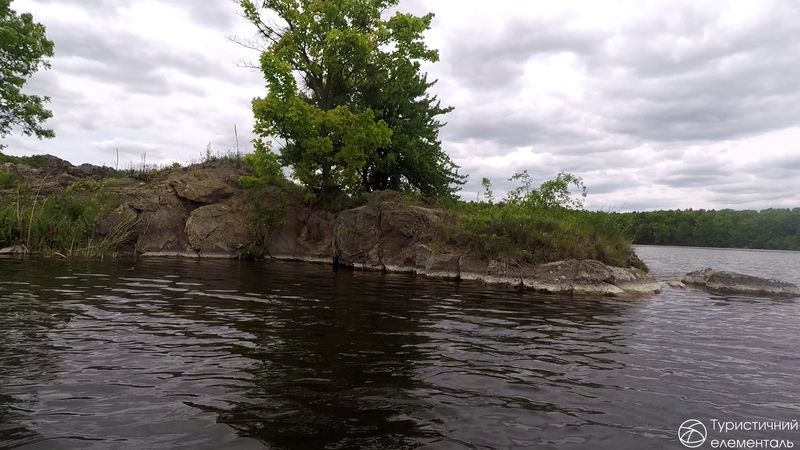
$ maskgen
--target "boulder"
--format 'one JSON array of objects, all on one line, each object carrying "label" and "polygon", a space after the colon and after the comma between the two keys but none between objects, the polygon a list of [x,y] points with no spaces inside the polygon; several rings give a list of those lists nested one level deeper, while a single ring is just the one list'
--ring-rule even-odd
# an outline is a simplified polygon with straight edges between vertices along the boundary
[{"label": "boulder", "polygon": [[170,176],[168,183],[177,197],[185,201],[203,204],[217,203],[234,195],[239,190],[231,184],[235,181],[237,175],[231,170],[224,170],[224,168],[202,167],[191,171],[184,170],[175,173]]},{"label": "boulder", "polygon": [[193,210],[186,221],[185,230],[189,245],[201,256],[213,256],[236,257],[240,251],[251,239],[245,225],[245,212],[241,203],[237,202],[229,202],[225,204],[219,203],[201,207]]},{"label": "boulder", "polygon": [[127,203],[130,207],[137,211],[139,219],[136,225],[136,234],[138,238],[135,248],[138,253],[161,255],[169,254],[182,255],[190,250],[185,232],[185,225],[190,213],[183,203],[163,186],[160,188],[149,187],[140,190],[130,196]]},{"label": "boulder", "polygon": [[[412,272],[427,265],[429,261],[418,261],[418,246],[430,244],[438,230],[438,225],[442,219],[444,212],[433,209],[404,204],[389,195],[376,196],[376,201],[367,205],[343,211],[336,218],[333,233],[333,248],[336,260],[340,264],[362,268]],[[456,263],[455,271],[448,269],[443,271],[452,274],[458,272]],[[431,262],[435,267],[440,264]]]},{"label": "boulder", "polygon": [[367,205],[343,211],[337,216],[334,226],[334,257],[337,264],[366,269],[385,269],[381,261],[382,251],[381,244],[380,205]]},{"label": "boulder", "polygon": [[66,173],[75,177],[82,178],[105,178],[113,176],[116,174],[116,170],[112,168],[104,166],[98,166],[86,163],[79,166],[71,166],[66,168]]},{"label": "boulder", "polygon": [[70,168],[74,166],[67,161],[59,158],[52,155],[40,155],[43,160],[43,164],[40,169],[42,175],[50,176],[54,176],[67,171]]},{"label": "boulder", "polygon": [[303,222],[298,238],[297,236],[298,249],[304,256],[308,260],[317,260],[331,262],[333,261],[333,252],[334,230],[336,216],[331,212],[319,210],[314,210],[309,213]]},{"label": "boulder", "polygon": [[615,296],[647,294],[655,293],[660,291],[661,285],[640,269],[613,267],[596,260],[576,260],[572,259],[534,266],[523,275],[523,283],[526,287],[543,292],[582,295],[592,295]]},{"label": "boulder", "polygon": [[324,210],[313,210],[308,207],[300,200],[278,192],[274,199],[266,199],[265,204],[273,204],[280,209],[282,217],[280,225],[271,230],[267,230],[265,251],[268,256],[275,259],[285,259],[332,263],[334,258],[333,242],[336,216],[331,212]]},{"label": "boulder", "polygon": [[[417,259],[417,246],[430,244],[438,230],[438,225],[442,218],[443,212],[432,209],[392,202],[384,202],[379,205],[380,211],[380,252],[382,265],[390,270],[399,271],[413,271],[418,266]],[[456,273],[458,272],[456,263]]]},{"label": "boulder", "polygon": [[688,273],[682,280],[684,284],[703,288],[714,293],[755,295],[779,297],[800,297],[800,289],[797,285],[783,281],[758,277],[734,272],[720,271],[709,268]]}]

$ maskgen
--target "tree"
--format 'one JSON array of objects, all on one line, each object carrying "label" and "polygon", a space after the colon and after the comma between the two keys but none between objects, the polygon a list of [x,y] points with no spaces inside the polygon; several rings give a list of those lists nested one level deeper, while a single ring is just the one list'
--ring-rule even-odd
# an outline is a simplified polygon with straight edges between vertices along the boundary
[{"label": "tree", "polygon": [[388,9],[397,5],[398,0],[260,0],[241,0],[244,14],[256,27],[265,45],[259,64],[267,83],[268,95],[253,101],[256,133],[263,142],[276,137],[281,145],[281,162],[293,169],[294,176],[314,192],[346,191],[351,192],[385,189],[410,189],[429,195],[453,194],[456,185],[464,183],[455,166],[441,148],[437,133],[442,125],[435,117],[450,111],[427,91],[433,85],[420,70],[420,61],[438,61],[438,52],[425,46],[422,35],[430,26],[433,15],[387,14]]},{"label": "tree", "polygon": [[[575,209],[582,209],[583,201],[587,194],[587,190],[581,178],[567,172],[560,172],[555,178],[545,181],[537,188],[533,190],[533,180],[528,171],[524,170],[513,175],[509,180],[522,184],[509,192],[507,200],[510,204],[522,205],[537,208],[552,208],[557,207]],[[574,196],[570,190],[570,185],[578,190],[578,196]]]},{"label": "tree", "polygon": [[51,67],[47,59],[54,54],[54,43],[46,38],[44,25],[34,22],[30,13],[17,14],[10,6],[11,0],[0,0],[0,137],[4,137],[17,127],[24,135],[42,138],[50,138],[54,136],[53,131],[43,127],[41,123],[52,117],[52,113],[44,107],[51,100],[47,97],[25,94],[21,91],[29,78],[40,69]]}]

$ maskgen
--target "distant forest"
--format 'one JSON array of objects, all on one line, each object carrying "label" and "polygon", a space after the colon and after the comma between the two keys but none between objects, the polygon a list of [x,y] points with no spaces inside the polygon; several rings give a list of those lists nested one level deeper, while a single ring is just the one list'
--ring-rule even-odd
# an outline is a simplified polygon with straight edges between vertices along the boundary
[{"label": "distant forest", "polygon": [[611,213],[614,218],[634,244],[643,244],[733,248],[800,250],[800,208],[792,209],[768,209],[760,211],[708,210],[679,210],[625,213]]}]

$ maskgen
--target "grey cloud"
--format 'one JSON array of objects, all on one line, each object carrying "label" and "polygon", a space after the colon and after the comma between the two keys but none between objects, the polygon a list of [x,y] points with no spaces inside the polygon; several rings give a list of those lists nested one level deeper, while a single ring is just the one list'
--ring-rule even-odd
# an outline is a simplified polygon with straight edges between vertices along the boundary
[{"label": "grey cloud", "polygon": [[[171,0],[168,4],[184,9],[195,20],[205,26],[211,26],[223,30],[227,30],[234,24],[236,19],[233,13],[239,10],[237,1],[231,0]],[[42,3],[71,4],[82,8],[95,14],[101,14],[105,16],[116,16],[120,14],[120,9],[130,6],[131,2],[127,0],[43,0]]]},{"label": "grey cloud", "polygon": [[68,73],[88,76],[97,80],[126,87],[128,91],[154,95],[163,95],[176,90],[188,90],[198,94],[203,92],[191,86],[179,85],[171,80],[165,71],[174,70],[196,77],[200,76],[226,78],[229,73],[228,66],[222,65],[199,52],[188,54],[164,47],[162,43],[150,41],[141,36],[121,31],[109,32],[100,28],[91,28],[77,29],[58,24],[48,28],[48,33],[56,43],[58,69]]},{"label": "grey cloud", "polygon": [[565,52],[582,55],[596,52],[602,42],[597,32],[572,27],[566,18],[542,20],[524,20],[513,18],[504,24],[502,32],[493,35],[477,27],[460,30],[452,35],[446,48],[442,50],[442,61],[449,76],[457,77],[473,89],[506,90],[515,85],[523,73],[524,66],[528,60],[539,55]]}]

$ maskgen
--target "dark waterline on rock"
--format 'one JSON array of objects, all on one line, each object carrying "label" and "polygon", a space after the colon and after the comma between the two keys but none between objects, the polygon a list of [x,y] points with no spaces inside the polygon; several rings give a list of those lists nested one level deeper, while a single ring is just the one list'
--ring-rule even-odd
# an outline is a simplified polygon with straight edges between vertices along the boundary
[{"label": "dark waterline on rock", "polygon": [[[677,426],[687,418],[728,420],[795,419],[800,411],[796,344],[800,339],[800,308],[796,301],[708,295],[700,291],[670,289],[650,298],[631,300],[550,296],[470,282],[455,283],[400,274],[336,271],[327,266],[297,263],[251,263],[157,259],[106,263],[0,259],[0,447],[47,448],[444,448],[679,448]],[[658,277],[671,278],[670,261],[687,259],[663,249],[639,251]],[[790,282],[800,277],[784,267]],[[749,256],[751,266],[761,267],[758,258]]]}]

